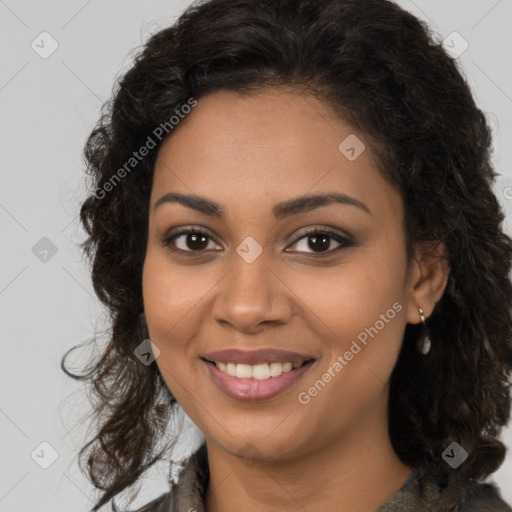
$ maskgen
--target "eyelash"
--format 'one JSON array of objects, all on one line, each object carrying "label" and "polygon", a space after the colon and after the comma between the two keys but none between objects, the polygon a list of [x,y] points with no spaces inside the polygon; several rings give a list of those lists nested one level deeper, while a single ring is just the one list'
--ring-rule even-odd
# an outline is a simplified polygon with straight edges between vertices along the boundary
[{"label": "eyelash", "polygon": [[[348,238],[329,228],[314,228],[314,229],[302,232],[297,235],[299,237],[291,244],[294,245],[302,239],[317,235],[324,235],[340,244],[341,245],[333,250],[317,253],[313,252],[305,253],[307,254],[311,254],[315,257],[324,257],[331,256],[338,253],[342,250],[350,247],[354,245],[354,242]],[[206,232],[196,228],[185,228],[174,233],[164,236],[161,240],[162,244],[172,252],[181,254],[187,257],[196,257],[207,251],[205,249],[201,250],[186,250],[178,249],[172,246],[172,242],[179,237],[183,235],[194,234],[203,235],[213,241],[213,238]]]}]

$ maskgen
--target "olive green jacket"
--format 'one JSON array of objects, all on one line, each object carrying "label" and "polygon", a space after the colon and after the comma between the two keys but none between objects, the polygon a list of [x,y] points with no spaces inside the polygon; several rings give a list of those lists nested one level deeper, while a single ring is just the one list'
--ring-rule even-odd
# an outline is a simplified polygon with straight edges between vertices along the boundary
[{"label": "olive green jacket", "polygon": [[[502,500],[496,488],[490,484],[480,483],[473,481],[463,487],[456,487],[452,486],[441,491],[437,485],[430,479],[421,468],[415,468],[410,474],[403,486],[386,501],[376,512],[512,512],[511,508]],[[206,446],[204,443],[187,461],[185,466],[180,473],[177,484],[173,482],[170,491],[147,504],[135,512],[204,512],[204,496],[209,478]]]}]

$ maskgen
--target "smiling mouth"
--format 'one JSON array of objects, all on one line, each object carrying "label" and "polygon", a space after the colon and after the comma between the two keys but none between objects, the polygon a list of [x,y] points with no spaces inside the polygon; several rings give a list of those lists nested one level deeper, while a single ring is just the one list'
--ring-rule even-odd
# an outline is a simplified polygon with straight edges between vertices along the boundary
[{"label": "smiling mouth", "polygon": [[254,364],[256,365],[242,364],[238,364],[233,362],[211,361],[205,358],[201,358],[206,362],[214,366],[222,372],[232,377],[236,377],[240,379],[244,379],[265,380],[278,377],[284,373],[290,372],[315,361],[315,359],[308,359],[301,362],[287,362],[283,363],[277,362]]}]

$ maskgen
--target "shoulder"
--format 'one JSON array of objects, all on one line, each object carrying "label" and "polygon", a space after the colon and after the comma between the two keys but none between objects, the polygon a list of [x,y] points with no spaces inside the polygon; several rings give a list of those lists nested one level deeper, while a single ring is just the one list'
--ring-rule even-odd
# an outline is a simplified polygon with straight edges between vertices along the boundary
[{"label": "shoulder", "polygon": [[[171,503],[171,496],[169,492],[163,494],[157,498],[146,504],[143,507],[131,512],[169,512]],[[129,510],[125,512],[130,512]]]},{"label": "shoulder", "polygon": [[512,512],[512,508],[503,501],[498,490],[494,485],[487,483],[479,483],[475,481],[471,481],[466,487],[464,495],[455,511],[456,512]]},{"label": "shoulder", "polygon": [[442,484],[438,478],[427,471],[425,467],[421,466],[413,470],[400,490],[393,495],[376,512],[395,512],[399,511],[408,512],[512,512],[512,508],[503,501],[497,488],[493,484],[474,480],[464,482],[457,480]]},{"label": "shoulder", "polygon": [[204,506],[203,506],[205,490],[209,479],[209,474],[207,458],[207,451],[204,442],[201,447],[187,459],[182,470],[179,473],[177,482],[172,482],[170,490],[145,505],[141,508],[134,511],[125,511],[128,512],[204,512]]}]

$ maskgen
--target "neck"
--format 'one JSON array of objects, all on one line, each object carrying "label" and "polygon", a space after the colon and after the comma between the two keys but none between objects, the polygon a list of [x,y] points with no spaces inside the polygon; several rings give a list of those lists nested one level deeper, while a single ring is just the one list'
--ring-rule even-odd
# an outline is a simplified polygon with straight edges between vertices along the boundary
[{"label": "neck", "polygon": [[262,510],[279,510],[283,512],[302,510],[314,511],[339,510],[339,504],[343,502],[343,509],[353,512],[375,511],[393,494],[400,489],[411,472],[411,468],[399,460],[391,445],[387,430],[386,400],[380,412],[378,421],[366,419],[333,441],[326,443],[295,457],[284,460],[258,460],[249,465],[225,450],[217,444],[207,441],[210,476],[205,503],[205,512],[220,512],[228,510],[243,510],[247,512],[258,512]]}]

